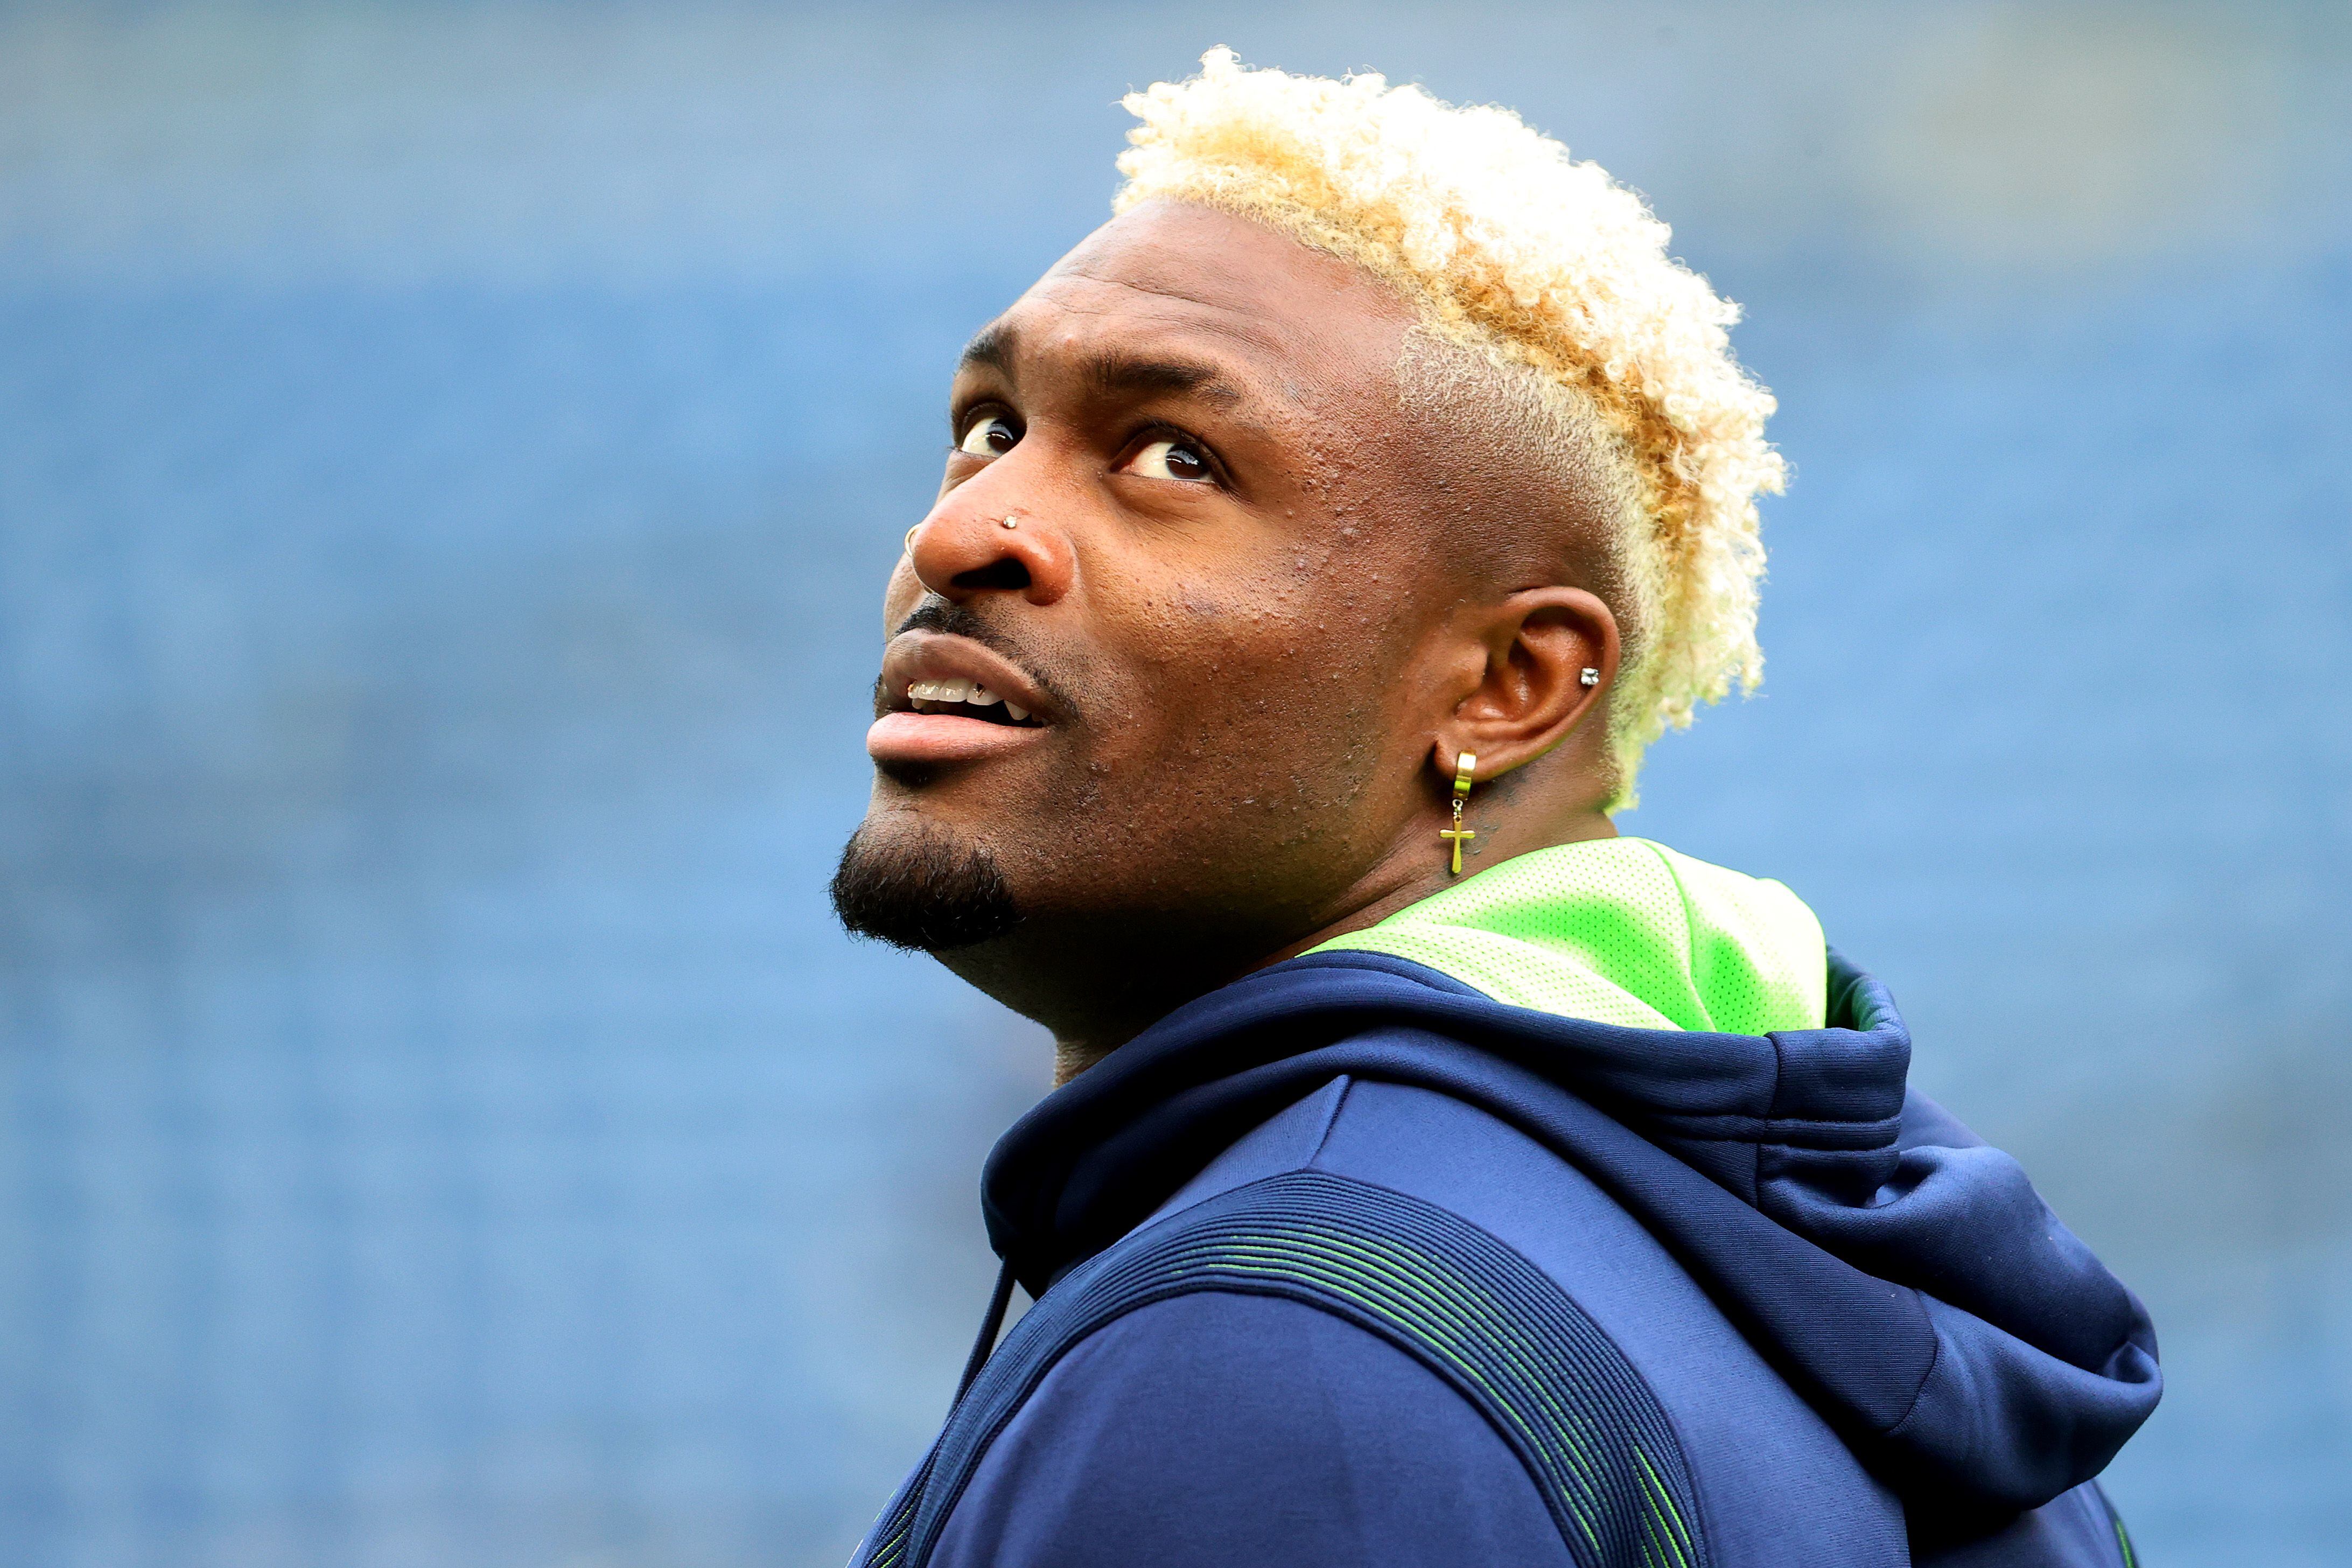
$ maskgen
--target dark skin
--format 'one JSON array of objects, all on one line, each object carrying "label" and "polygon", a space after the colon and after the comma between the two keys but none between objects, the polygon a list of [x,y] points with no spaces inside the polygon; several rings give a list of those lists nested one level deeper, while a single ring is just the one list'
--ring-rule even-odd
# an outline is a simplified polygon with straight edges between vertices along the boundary
[{"label": "dark skin", "polygon": [[[954,438],[940,495],[888,583],[875,790],[864,833],[876,854],[945,840],[987,847],[1026,917],[1012,934],[939,954],[952,972],[1054,1032],[1064,1081],[1188,999],[1408,906],[1450,884],[1444,828],[1457,757],[1476,756],[1465,874],[1547,845],[1613,835],[1604,705],[1620,660],[1617,622],[1578,570],[1602,522],[1576,488],[1537,477],[1472,416],[1412,414],[1400,405],[1397,363],[1414,310],[1376,278],[1258,225],[1199,206],[1161,202],[1133,210],[1092,235],[973,341],[951,388]],[[909,684],[961,675],[1034,710],[1021,729],[916,712]],[[976,637],[904,626],[954,607],[971,613]]]}]

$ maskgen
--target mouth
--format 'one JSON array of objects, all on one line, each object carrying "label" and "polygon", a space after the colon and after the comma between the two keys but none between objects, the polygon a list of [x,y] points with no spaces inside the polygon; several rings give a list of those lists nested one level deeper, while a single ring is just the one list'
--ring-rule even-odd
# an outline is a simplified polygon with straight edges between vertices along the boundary
[{"label": "mouth", "polygon": [[877,718],[866,735],[868,754],[884,769],[906,769],[971,761],[1004,754],[1032,742],[1058,715],[1050,700],[1031,678],[1003,657],[969,637],[926,631],[908,631],[894,637],[885,656],[877,696]]}]

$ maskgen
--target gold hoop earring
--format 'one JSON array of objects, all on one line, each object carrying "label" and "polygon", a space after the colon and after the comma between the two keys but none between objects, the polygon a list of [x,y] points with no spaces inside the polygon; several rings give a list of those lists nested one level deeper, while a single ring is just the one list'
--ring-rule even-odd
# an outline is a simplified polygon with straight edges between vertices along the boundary
[{"label": "gold hoop earring", "polygon": [[1451,842],[1450,875],[1459,876],[1462,870],[1462,851],[1464,841],[1476,837],[1475,831],[1463,827],[1463,816],[1466,798],[1473,785],[1473,775],[1476,762],[1475,754],[1462,752],[1457,754],[1457,771],[1453,786],[1452,809],[1452,827],[1439,831],[1440,839]]}]

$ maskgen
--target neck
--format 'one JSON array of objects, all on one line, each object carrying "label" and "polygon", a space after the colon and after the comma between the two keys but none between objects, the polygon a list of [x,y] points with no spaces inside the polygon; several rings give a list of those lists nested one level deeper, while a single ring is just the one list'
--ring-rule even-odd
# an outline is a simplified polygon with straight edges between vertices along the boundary
[{"label": "neck", "polygon": [[[1058,1088],[1095,1066],[1167,1012],[1241,975],[1286,961],[1339,937],[1365,929],[1431,896],[1455,881],[1448,863],[1425,845],[1416,843],[1397,847],[1334,902],[1337,910],[1311,930],[1231,972],[1207,977],[1150,1016],[1125,1026],[1055,1033],[1054,1084]],[[1534,826],[1504,820],[1478,821],[1475,812],[1466,821],[1478,834],[1463,863],[1463,877],[1534,850],[1556,845],[1619,836],[1612,820],[1595,808]]]},{"label": "neck", "polygon": [[1056,1038],[1055,1045],[1053,1084],[1056,1089],[1070,1082],[1081,1073],[1107,1058],[1116,1046]]}]

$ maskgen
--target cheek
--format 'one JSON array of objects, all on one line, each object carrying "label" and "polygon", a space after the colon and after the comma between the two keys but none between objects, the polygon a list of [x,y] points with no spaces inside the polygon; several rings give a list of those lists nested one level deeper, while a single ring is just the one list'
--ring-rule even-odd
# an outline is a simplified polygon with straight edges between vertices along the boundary
[{"label": "cheek", "polygon": [[1174,590],[1152,606],[1129,667],[1137,713],[1111,739],[1106,773],[1130,782],[1139,794],[1185,817],[1232,820],[1246,832],[1286,837],[1330,832],[1356,807],[1371,805],[1365,788],[1378,772],[1395,718],[1387,672],[1393,659],[1359,616],[1327,605],[1297,578],[1272,591],[1218,599],[1209,586]]},{"label": "cheek", "polygon": [[894,633],[897,627],[913,609],[920,596],[921,587],[908,556],[903,552],[887,582],[883,602],[883,628],[886,638]]}]

